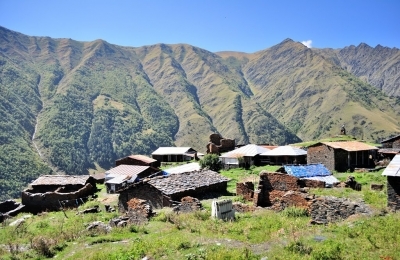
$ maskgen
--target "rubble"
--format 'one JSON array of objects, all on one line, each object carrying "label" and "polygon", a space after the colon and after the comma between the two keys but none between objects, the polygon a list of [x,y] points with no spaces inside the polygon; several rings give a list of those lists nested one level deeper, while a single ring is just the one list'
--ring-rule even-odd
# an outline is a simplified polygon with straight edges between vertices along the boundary
[{"label": "rubble", "polygon": [[187,196],[182,198],[180,203],[177,206],[173,207],[173,211],[177,213],[181,213],[179,212],[185,213],[200,210],[203,208],[201,203],[197,198],[189,197],[191,196]]},{"label": "rubble", "polygon": [[321,196],[311,201],[309,211],[312,219],[311,222],[313,224],[325,224],[342,220],[347,218],[352,215],[358,214],[371,215],[372,213],[371,209],[363,202],[355,202],[350,200],[346,198],[339,198],[331,196]]}]

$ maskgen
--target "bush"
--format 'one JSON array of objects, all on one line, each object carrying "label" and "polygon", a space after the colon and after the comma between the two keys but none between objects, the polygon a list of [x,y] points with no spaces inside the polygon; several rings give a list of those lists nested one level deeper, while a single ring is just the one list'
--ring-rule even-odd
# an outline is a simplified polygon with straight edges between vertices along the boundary
[{"label": "bush", "polygon": [[221,168],[221,162],[220,164],[219,156],[215,154],[207,154],[199,162],[202,169],[209,169],[215,171],[219,171]]}]

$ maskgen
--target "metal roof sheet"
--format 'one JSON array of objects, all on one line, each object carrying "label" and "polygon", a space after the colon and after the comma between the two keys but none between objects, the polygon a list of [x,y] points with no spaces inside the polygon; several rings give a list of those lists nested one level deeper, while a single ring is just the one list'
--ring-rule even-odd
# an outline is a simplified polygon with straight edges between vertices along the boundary
[{"label": "metal roof sheet", "polygon": [[296,147],[288,146],[280,146],[272,150],[270,150],[259,155],[266,156],[294,156],[307,155],[307,151],[304,150]]},{"label": "metal roof sheet", "polygon": [[162,192],[167,195],[175,194],[189,190],[194,190],[198,188],[229,181],[229,179],[223,176],[216,172],[209,170],[204,171],[198,171],[176,174],[172,174],[168,176],[153,178],[148,183]]},{"label": "metal roof sheet", "polygon": [[31,183],[32,186],[43,185],[55,185],[59,186],[70,185],[85,185],[88,180],[91,176],[89,175],[45,175],[41,176]]},{"label": "metal roof sheet", "polygon": [[382,174],[382,175],[387,176],[393,176],[400,177],[400,154],[396,155],[395,156],[391,161],[387,167],[385,169]]},{"label": "metal roof sheet", "polygon": [[269,149],[254,144],[251,144],[244,146],[224,154],[219,157],[230,158],[236,158],[245,156],[252,157],[259,154],[269,151]]},{"label": "metal roof sheet", "polygon": [[199,163],[195,162],[191,163],[186,164],[171,168],[163,170],[165,172],[168,174],[177,174],[187,172],[198,171],[200,170],[200,166]]},{"label": "metal roof sheet", "polygon": [[113,168],[105,172],[106,176],[111,175],[119,175],[132,176],[137,175],[150,168],[150,166],[146,166],[130,165],[120,165],[118,166]]},{"label": "metal roof sheet", "polygon": [[374,150],[378,150],[378,148],[374,146],[369,145],[362,142],[354,141],[345,141],[341,142],[322,142],[322,143],[335,149],[342,149],[348,151],[357,151]]},{"label": "metal roof sheet", "polygon": [[286,172],[290,175],[300,178],[310,177],[321,176],[327,176],[332,175],[330,171],[322,164],[311,164],[307,165],[284,165],[284,168]]},{"label": "metal roof sheet", "polygon": [[194,150],[190,147],[159,147],[157,150],[152,153],[152,155],[181,155],[187,153],[191,150]]},{"label": "metal roof sheet", "polygon": [[130,179],[130,176],[118,175],[120,176],[117,176],[105,182],[105,183],[112,184],[120,184]]}]

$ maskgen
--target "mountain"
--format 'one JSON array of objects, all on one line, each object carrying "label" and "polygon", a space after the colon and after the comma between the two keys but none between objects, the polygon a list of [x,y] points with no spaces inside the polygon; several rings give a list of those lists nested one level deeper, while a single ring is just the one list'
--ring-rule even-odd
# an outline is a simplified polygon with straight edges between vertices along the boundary
[{"label": "mountain", "polygon": [[[254,143],[283,144],[309,140],[338,134],[343,123],[351,135],[373,141],[377,141],[400,131],[400,102],[396,96],[399,86],[391,86],[395,90],[385,92],[383,88],[368,84],[362,76],[358,76],[342,63],[351,60],[351,52],[340,57],[341,50],[311,49],[289,39],[267,49],[255,53],[225,52],[213,53],[197,47],[185,44],[166,45],[159,44],[134,48],[117,46],[101,40],[89,42],[28,36],[0,27],[0,113],[2,117],[0,124],[0,199],[17,195],[20,189],[39,175],[55,172],[70,174],[80,174],[107,169],[113,166],[115,159],[134,153],[149,154],[160,146],[190,146],[201,152],[205,152],[209,134],[216,132],[227,138],[234,138],[239,144]],[[393,55],[381,54],[379,64],[396,64],[396,59]],[[391,78],[398,78],[398,73],[393,74]],[[380,77],[376,71],[374,77]]]}]

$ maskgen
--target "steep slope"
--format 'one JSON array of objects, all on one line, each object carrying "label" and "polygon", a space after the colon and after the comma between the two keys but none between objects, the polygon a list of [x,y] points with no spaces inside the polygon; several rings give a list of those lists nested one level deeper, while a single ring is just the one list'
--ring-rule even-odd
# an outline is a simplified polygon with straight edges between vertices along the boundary
[{"label": "steep slope", "polygon": [[399,105],[398,100],[389,98],[376,89],[360,80],[317,53],[301,44],[288,39],[277,45],[256,54],[243,68],[244,74],[252,89],[256,100],[260,106],[286,125],[301,138],[305,140],[313,139],[328,135],[337,134],[340,126],[344,124],[350,133],[358,137],[373,140],[378,140],[384,132],[399,132]]},{"label": "steep slope", "polygon": [[342,61],[336,50],[314,50],[288,39],[268,49],[252,54],[230,52],[212,53],[200,48],[184,44],[168,45],[160,44],[136,48],[116,46],[101,40],[90,42],[79,42],[69,39],[54,39],[47,37],[31,37],[0,27],[0,113],[4,119],[0,124],[0,173],[0,199],[17,193],[19,189],[38,175],[53,172],[79,174],[107,169],[113,166],[115,159],[134,153],[149,154],[160,146],[184,145],[193,147],[201,152],[205,152],[209,134],[216,131],[225,137],[236,139],[237,143],[258,143],[287,144],[337,134],[344,123],[349,133],[357,137],[375,141],[400,131],[399,121],[400,99],[390,99],[380,90],[367,84],[341,67]]},{"label": "steep slope", "polygon": [[315,50],[335,62],[340,66],[361,79],[363,81],[381,90],[390,96],[400,97],[400,50],[397,48],[390,48],[379,45],[373,48],[363,42],[357,46],[353,45],[342,49],[332,50],[334,49],[327,49]]}]

